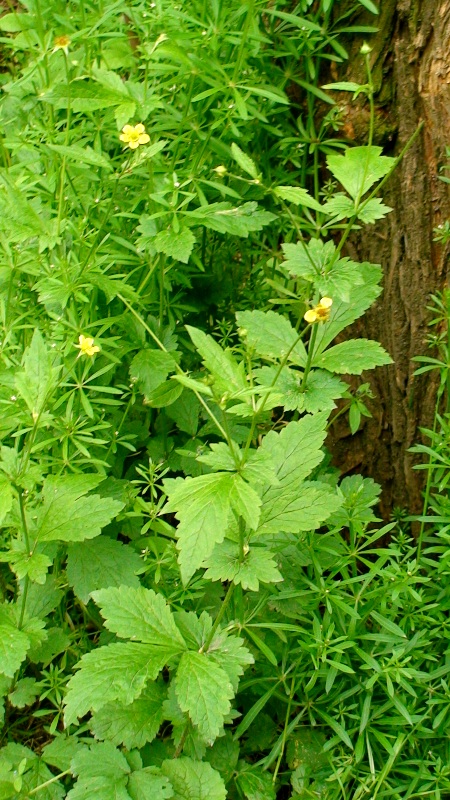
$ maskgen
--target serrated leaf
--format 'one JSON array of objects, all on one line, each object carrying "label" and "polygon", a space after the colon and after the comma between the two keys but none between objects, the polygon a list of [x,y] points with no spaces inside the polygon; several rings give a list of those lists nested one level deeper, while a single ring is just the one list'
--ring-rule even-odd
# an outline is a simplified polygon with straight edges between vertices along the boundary
[{"label": "serrated leaf", "polygon": [[14,624],[2,620],[0,623],[0,673],[12,678],[25,658],[31,643],[29,638],[23,631],[18,629]]},{"label": "serrated leaf", "polygon": [[372,506],[377,503],[382,488],[372,478],[365,478],[360,475],[353,475],[345,478],[340,483],[339,490],[344,499],[343,505],[332,516],[328,521],[328,524],[342,528],[350,523],[355,524],[359,523],[364,525],[370,522],[377,520],[372,510]]},{"label": "serrated leaf", "polygon": [[186,478],[182,483],[165,481],[164,486],[169,498],[165,509],[176,513],[179,523],[176,533],[178,540],[177,546],[180,552],[179,559],[180,568],[183,581],[187,582],[201,565],[203,561],[211,552],[215,544],[223,540],[227,528],[232,475],[222,473],[216,473],[194,478]]},{"label": "serrated leaf", "polygon": [[0,524],[2,524],[6,516],[9,512],[11,510],[13,497],[11,484],[8,478],[0,476]]},{"label": "serrated leaf", "polygon": [[378,198],[372,198],[358,211],[357,218],[367,224],[372,224],[376,221],[383,218],[394,209],[382,203],[382,201]]},{"label": "serrated leaf", "polygon": [[[277,404],[282,405],[287,410],[296,410],[314,413],[321,411],[330,411],[336,407],[334,400],[341,397],[348,389],[348,385],[324,370],[315,369],[309,372],[304,389],[302,389],[302,379],[304,374],[286,367],[279,374],[276,385]],[[270,386],[273,382],[277,372],[277,367],[265,367],[254,371],[258,382],[265,386]]]},{"label": "serrated leaf", "polygon": [[227,674],[236,695],[240,677],[243,675],[245,667],[254,663],[254,658],[248,649],[244,645],[244,640],[240,637],[229,635],[224,631],[220,631],[214,638],[208,650],[208,654]]},{"label": "serrated leaf", "polygon": [[53,382],[54,372],[52,368],[50,356],[40,331],[36,328],[34,332],[30,346],[26,348],[22,363],[23,369],[16,374],[15,379],[16,389],[27,405],[35,421],[44,408],[50,388]]},{"label": "serrated leaf", "polygon": [[101,776],[115,778],[119,778],[130,773],[130,767],[124,755],[110,742],[93,743],[90,747],[84,747],[78,750],[72,760],[71,765],[71,770],[72,774],[86,778],[97,777]]},{"label": "serrated leaf", "polygon": [[224,470],[229,471],[236,471],[236,457],[240,459],[241,453],[237,445],[232,452],[232,449],[224,442],[210,444],[210,451],[197,457],[196,460],[208,466],[212,469],[216,471]]},{"label": "serrated leaf", "polygon": [[160,769],[153,767],[147,767],[143,769],[133,771],[128,780],[127,789],[131,800],[168,800],[173,797],[174,793],[170,782],[166,777],[162,775]]},{"label": "serrated leaf", "polygon": [[152,243],[158,253],[163,253],[177,261],[187,264],[195,243],[195,237],[190,228],[181,228],[177,233],[172,229],[160,231],[153,240]]},{"label": "serrated leaf", "polygon": [[255,164],[251,158],[245,153],[241,149],[237,144],[233,143],[231,145],[231,152],[232,156],[244,172],[250,175],[253,179],[258,180],[258,176],[259,174]]},{"label": "serrated leaf", "polygon": [[361,146],[347,149],[344,155],[331,154],[327,156],[328,168],[336,179],[341,183],[352,198],[358,200],[380,179],[390,172],[395,163],[395,159],[390,157],[382,156],[382,148],[375,146]]},{"label": "serrated leaf", "polygon": [[364,339],[355,339],[342,342],[334,346],[317,356],[313,356],[312,365],[324,369],[340,374],[350,374],[359,375],[365,370],[392,363],[392,359],[380,344],[376,341]]},{"label": "serrated leaf", "polygon": [[101,476],[79,475],[72,476],[48,477],[44,483],[42,494],[44,501],[38,511],[35,524],[36,538],[40,541],[54,541],[59,540],[69,542],[81,541],[94,538],[100,534],[102,528],[109,524],[112,520],[124,507],[124,503],[108,498],[103,498],[98,495],[85,496],[92,486],[96,485],[102,480]]},{"label": "serrated leaf", "polygon": [[23,708],[33,704],[36,698],[40,694],[40,689],[35,679],[33,678],[23,678],[17,682],[12,692],[8,696],[11,705],[17,708]]},{"label": "serrated leaf", "polygon": [[247,483],[243,479],[240,475],[236,474],[232,476],[232,483],[229,498],[231,506],[238,516],[242,517],[250,528],[257,529],[260,516],[261,504],[260,498],[254,489]]},{"label": "serrated leaf", "polygon": [[211,336],[196,328],[189,326],[185,326],[188,332],[190,337],[201,356],[204,364],[215,380],[214,382],[219,392],[224,392],[231,393],[234,391],[246,390],[248,387],[243,366],[237,363],[230,350],[224,350]]},{"label": "serrated leaf", "polygon": [[174,791],[173,800],[226,800],[226,789],[220,774],[206,762],[195,761],[186,757],[164,761],[161,767],[162,773],[169,779]]},{"label": "serrated leaf", "polygon": [[231,706],[230,701],[234,696],[233,688],[224,670],[204,653],[188,651],[182,655],[175,680],[175,691],[178,702],[182,711],[189,714],[190,719],[199,730],[200,734],[207,744],[212,744],[219,734],[223,726],[225,716],[229,713]]},{"label": "serrated leaf", "polygon": [[282,315],[272,311],[264,312],[256,310],[239,312],[236,315],[241,337],[246,338],[250,347],[254,348],[257,354],[265,358],[278,360],[285,357],[289,352],[289,360],[301,366],[306,364],[306,353],[305,348],[298,334],[286,318]]},{"label": "serrated leaf", "polygon": [[99,606],[107,628],[121,638],[137,640],[157,647],[161,646],[171,649],[176,653],[185,649],[186,645],[175,623],[173,615],[162,594],[156,594],[153,590],[142,587],[136,588],[122,586],[118,588],[103,589],[92,593],[93,601]]},{"label": "serrated leaf", "polygon": [[326,415],[322,413],[313,416],[309,414],[298,421],[292,421],[285,426],[279,434],[273,431],[268,433],[263,442],[261,449],[269,455],[274,465],[276,475],[279,482],[277,486],[267,490],[277,493],[280,488],[296,488],[323,459],[324,455],[321,448],[326,436]]},{"label": "serrated leaf", "polygon": [[275,787],[270,773],[264,771],[258,767],[254,767],[238,774],[236,782],[243,795],[249,800],[275,800],[276,795],[275,791]]},{"label": "serrated leaf", "polygon": [[318,357],[339,333],[361,316],[372,304],[382,291],[379,282],[382,276],[381,269],[378,265],[362,262],[359,266],[362,283],[351,288],[348,299],[342,299],[336,298],[333,303],[328,321],[318,327],[315,346],[314,357]]},{"label": "serrated leaf", "polygon": [[307,192],[307,190],[301,187],[283,186],[277,186],[274,191],[275,195],[280,197],[288,202],[303,206],[319,212],[324,210],[322,206]]},{"label": "serrated leaf", "polygon": [[108,537],[104,536],[92,540],[71,544],[68,549],[67,570],[68,583],[83,603],[87,604],[91,593],[96,590],[114,586],[126,585],[135,588],[139,587],[139,580],[136,574],[142,564],[138,555],[130,547]]},{"label": "serrated leaf", "polygon": [[177,403],[166,410],[166,415],[175,422],[178,428],[192,436],[195,436],[198,428],[201,405],[197,397],[191,392],[183,391],[177,399]]},{"label": "serrated leaf", "polygon": [[259,581],[267,584],[281,582],[283,579],[274,560],[273,554],[265,549],[257,547],[251,547],[241,563],[236,542],[226,540],[215,547],[210,557],[206,559],[203,566],[208,567],[204,577],[212,581],[232,581],[236,584],[241,584],[244,590],[259,591]]},{"label": "serrated leaf", "polygon": [[162,685],[158,683],[150,683],[144,690],[141,695],[130,704],[125,705],[119,701],[107,704],[93,714],[91,722],[91,729],[96,739],[107,739],[115,745],[123,745],[126,749],[141,748],[156,737],[163,720],[163,703],[166,693]]},{"label": "serrated leaf", "polygon": [[126,790],[127,780],[126,776],[114,778],[103,776],[97,776],[92,778],[79,778],[74,787],[67,793],[66,800],[98,800],[130,800],[130,796]]},{"label": "serrated leaf", "polygon": [[148,680],[155,680],[163,667],[174,654],[173,649],[137,643],[113,643],[83,655],[77,665],[78,671],[68,682],[65,700],[65,721],[67,726],[86,714],[89,710],[97,711],[109,702],[119,700],[125,704],[129,704],[139,696]]},{"label": "serrated leaf", "polygon": [[170,372],[174,371],[176,364],[175,360],[170,354],[160,350],[146,348],[134,356],[130,366],[130,376],[133,381],[137,382],[139,388],[145,396],[150,396],[160,385],[164,383]]}]

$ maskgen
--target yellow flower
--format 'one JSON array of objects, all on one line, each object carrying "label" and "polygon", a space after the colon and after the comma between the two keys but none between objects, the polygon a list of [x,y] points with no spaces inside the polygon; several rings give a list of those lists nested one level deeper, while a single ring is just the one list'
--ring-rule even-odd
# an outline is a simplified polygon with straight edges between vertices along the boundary
[{"label": "yellow flower", "polygon": [[75,345],[80,351],[78,357],[83,356],[81,355],[93,356],[100,351],[100,347],[94,344],[94,339],[91,337],[87,337],[80,333],[79,340],[79,344]]},{"label": "yellow flower", "polygon": [[224,177],[227,173],[227,169],[224,165],[220,165],[212,169],[219,177]]},{"label": "yellow flower", "polygon": [[68,54],[68,49],[71,43],[70,37],[66,35],[63,35],[55,37],[54,42],[53,53],[59,50],[63,50],[66,55]]},{"label": "yellow flower", "polygon": [[329,317],[332,304],[332,299],[328,297],[323,297],[318,304],[312,309],[307,310],[304,315],[304,319],[309,323],[320,322],[325,322]]},{"label": "yellow flower", "polygon": [[129,148],[136,149],[141,145],[146,144],[150,141],[150,137],[145,131],[145,127],[142,123],[138,123],[135,127],[128,124],[123,127],[122,132],[119,138],[128,145]]}]

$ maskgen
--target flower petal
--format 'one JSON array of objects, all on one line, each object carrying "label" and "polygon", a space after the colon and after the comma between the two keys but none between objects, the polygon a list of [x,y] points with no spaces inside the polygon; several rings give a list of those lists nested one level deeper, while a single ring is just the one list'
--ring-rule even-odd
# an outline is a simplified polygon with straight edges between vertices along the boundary
[{"label": "flower petal", "polygon": [[139,135],[138,142],[140,145],[148,143],[150,140],[149,134],[143,133]]},{"label": "flower petal", "polygon": [[129,145],[128,146],[132,149],[137,149],[139,146],[139,142],[135,140],[131,140],[133,141],[129,141]]},{"label": "flower petal", "polygon": [[144,134],[145,132],[145,127],[142,123],[138,123],[134,128],[134,131],[139,134]]},{"label": "flower petal", "polygon": [[304,315],[304,319],[309,323],[313,323],[318,320],[317,319],[317,313],[314,309],[310,309],[306,311]]},{"label": "flower petal", "polygon": [[122,132],[126,134],[129,134],[133,132],[134,128],[130,124],[126,124],[122,129]]}]

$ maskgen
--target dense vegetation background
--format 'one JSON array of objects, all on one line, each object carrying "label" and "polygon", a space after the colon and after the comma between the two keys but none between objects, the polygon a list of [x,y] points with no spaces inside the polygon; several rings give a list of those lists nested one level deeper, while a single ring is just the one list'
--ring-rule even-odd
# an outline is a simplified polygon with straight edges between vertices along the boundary
[{"label": "dense vegetation background", "polygon": [[208,0],[178,2],[25,0],[5,7],[0,20],[2,59],[0,110],[0,698],[0,799],[88,800],[360,800],[450,797],[448,613],[449,601],[449,295],[444,282],[449,235],[446,163],[446,46],[450,29],[447,3],[382,3],[303,0],[297,4]]}]

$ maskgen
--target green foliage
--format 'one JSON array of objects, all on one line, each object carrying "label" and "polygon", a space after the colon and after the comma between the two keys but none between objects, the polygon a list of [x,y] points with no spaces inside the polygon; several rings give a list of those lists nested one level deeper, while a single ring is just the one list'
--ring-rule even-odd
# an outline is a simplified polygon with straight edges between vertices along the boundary
[{"label": "green foliage", "polygon": [[[341,112],[319,82],[325,62],[346,60],[345,42],[375,29],[351,24],[337,2],[304,0],[287,11],[282,4],[224,2],[86,3],[30,0],[1,18],[2,45],[10,55],[0,103],[0,327],[0,691],[1,703],[0,798],[59,800],[272,800],[279,798],[444,797],[449,792],[446,588],[449,560],[445,529],[416,547],[400,524],[378,525],[379,486],[357,474],[339,480],[325,445],[333,419],[346,413],[352,434],[368,414],[369,385],[344,379],[392,361],[377,342],[348,337],[347,329],[381,294],[381,266],[350,260],[343,248],[353,229],[382,220],[390,210],[376,194],[397,162],[371,143],[349,149],[339,137]],[[435,460],[438,491],[428,487],[429,509],[447,525],[445,439]],[[329,87],[373,100],[370,70],[367,84],[337,83]],[[367,11],[378,13],[370,0],[358,1]]]}]

